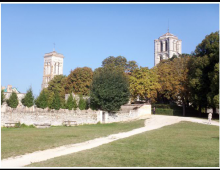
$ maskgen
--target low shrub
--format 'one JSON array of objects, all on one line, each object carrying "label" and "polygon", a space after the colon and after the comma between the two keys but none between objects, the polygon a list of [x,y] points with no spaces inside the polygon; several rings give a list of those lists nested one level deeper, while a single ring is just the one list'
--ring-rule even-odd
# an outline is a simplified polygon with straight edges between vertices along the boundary
[{"label": "low shrub", "polygon": [[20,128],[35,128],[34,125],[27,125],[23,123],[23,124],[20,125]]}]

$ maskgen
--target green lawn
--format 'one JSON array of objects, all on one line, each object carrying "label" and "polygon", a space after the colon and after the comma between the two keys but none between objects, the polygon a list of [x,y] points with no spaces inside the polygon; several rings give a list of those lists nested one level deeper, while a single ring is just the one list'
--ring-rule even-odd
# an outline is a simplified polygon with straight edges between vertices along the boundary
[{"label": "green lawn", "polygon": [[101,137],[107,136],[114,133],[129,131],[133,129],[143,127],[145,120],[139,120],[130,122],[122,123],[101,124],[91,125],[84,125],[73,127],[51,127],[47,129],[27,128],[1,128],[1,160],[8,157],[21,155],[26,153],[30,153],[35,151],[48,149],[51,148],[69,144],[78,143],[96,138]]},{"label": "green lawn", "polygon": [[95,148],[64,156],[37,163],[32,164],[29,166],[38,167],[219,167],[219,127],[216,126],[200,124],[188,122],[183,122],[168,126],[155,130],[149,131],[141,134],[126,138],[107,144]]}]

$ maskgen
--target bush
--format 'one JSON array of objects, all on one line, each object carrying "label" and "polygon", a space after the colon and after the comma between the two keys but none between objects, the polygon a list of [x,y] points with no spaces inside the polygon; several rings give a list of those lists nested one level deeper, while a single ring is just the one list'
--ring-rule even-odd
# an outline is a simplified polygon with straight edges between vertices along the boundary
[{"label": "bush", "polygon": [[7,105],[12,108],[16,108],[17,107],[19,102],[18,99],[17,94],[14,92],[13,91],[10,97],[7,101]]},{"label": "bush", "polygon": [[20,128],[35,128],[35,126],[33,125],[27,125],[23,123],[23,124],[20,125]]},{"label": "bush", "polygon": [[16,128],[20,128],[21,126],[20,122],[18,123],[16,123],[14,127]]}]

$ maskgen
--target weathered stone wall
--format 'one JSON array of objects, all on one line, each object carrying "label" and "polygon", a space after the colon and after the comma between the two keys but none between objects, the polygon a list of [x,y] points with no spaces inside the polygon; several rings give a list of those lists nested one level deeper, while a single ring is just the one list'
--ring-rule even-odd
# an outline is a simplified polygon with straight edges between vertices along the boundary
[{"label": "weathered stone wall", "polygon": [[36,124],[49,123],[52,125],[57,126],[62,125],[64,121],[76,121],[78,125],[79,124],[96,124],[98,121],[97,116],[98,118],[97,114],[99,114],[99,111],[87,110],[78,110],[80,109],[75,110],[61,109],[57,111],[57,110],[42,109],[33,107],[29,108],[25,108],[13,109],[9,107],[6,106],[6,108],[2,109],[1,116],[1,126],[5,126],[5,123],[16,122],[25,123],[23,124],[29,125]]},{"label": "weathered stone wall", "polygon": [[151,105],[137,104],[128,105],[130,104],[126,105],[123,105],[119,111],[115,113],[110,113],[103,111],[101,111],[99,117],[100,115],[100,122],[106,123],[119,122],[124,121],[128,121],[141,118],[147,118],[151,117]]},{"label": "weathered stone wall", "polygon": [[71,110],[71,111],[67,109],[53,110],[55,109],[49,110],[48,108],[44,109],[42,109],[34,107],[29,108],[22,106],[15,109],[13,109],[4,104],[3,104],[1,108],[1,126],[5,126],[5,123],[10,123],[19,122],[22,124],[30,125],[48,123],[54,126],[58,126],[63,125],[64,120],[65,121],[76,121],[78,125],[81,124],[95,124],[99,122],[103,123],[107,123],[125,121],[133,120],[141,117],[142,116],[150,116],[151,114],[151,110],[149,106],[148,110],[144,110],[146,105],[139,106],[139,107],[131,105],[129,106],[123,106],[120,111],[119,111],[115,113],[110,113],[98,110],[99,111],[94,111],[90,109],[86,110]]}]

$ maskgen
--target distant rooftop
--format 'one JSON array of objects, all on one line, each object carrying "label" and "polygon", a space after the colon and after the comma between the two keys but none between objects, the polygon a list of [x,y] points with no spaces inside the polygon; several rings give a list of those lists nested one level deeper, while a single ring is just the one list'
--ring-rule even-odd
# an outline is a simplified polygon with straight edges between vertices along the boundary
[{"label": "distant rooftop", "polygon": [[9,84],[7,88],[3,87],[0,88],[5,92],[9,92],[9,93],[13,91],[17,92],[15,93],[20,93],[20,91],[17,91],[19,90],[15,87],[13,87],[9,88],[10,85]]}]

